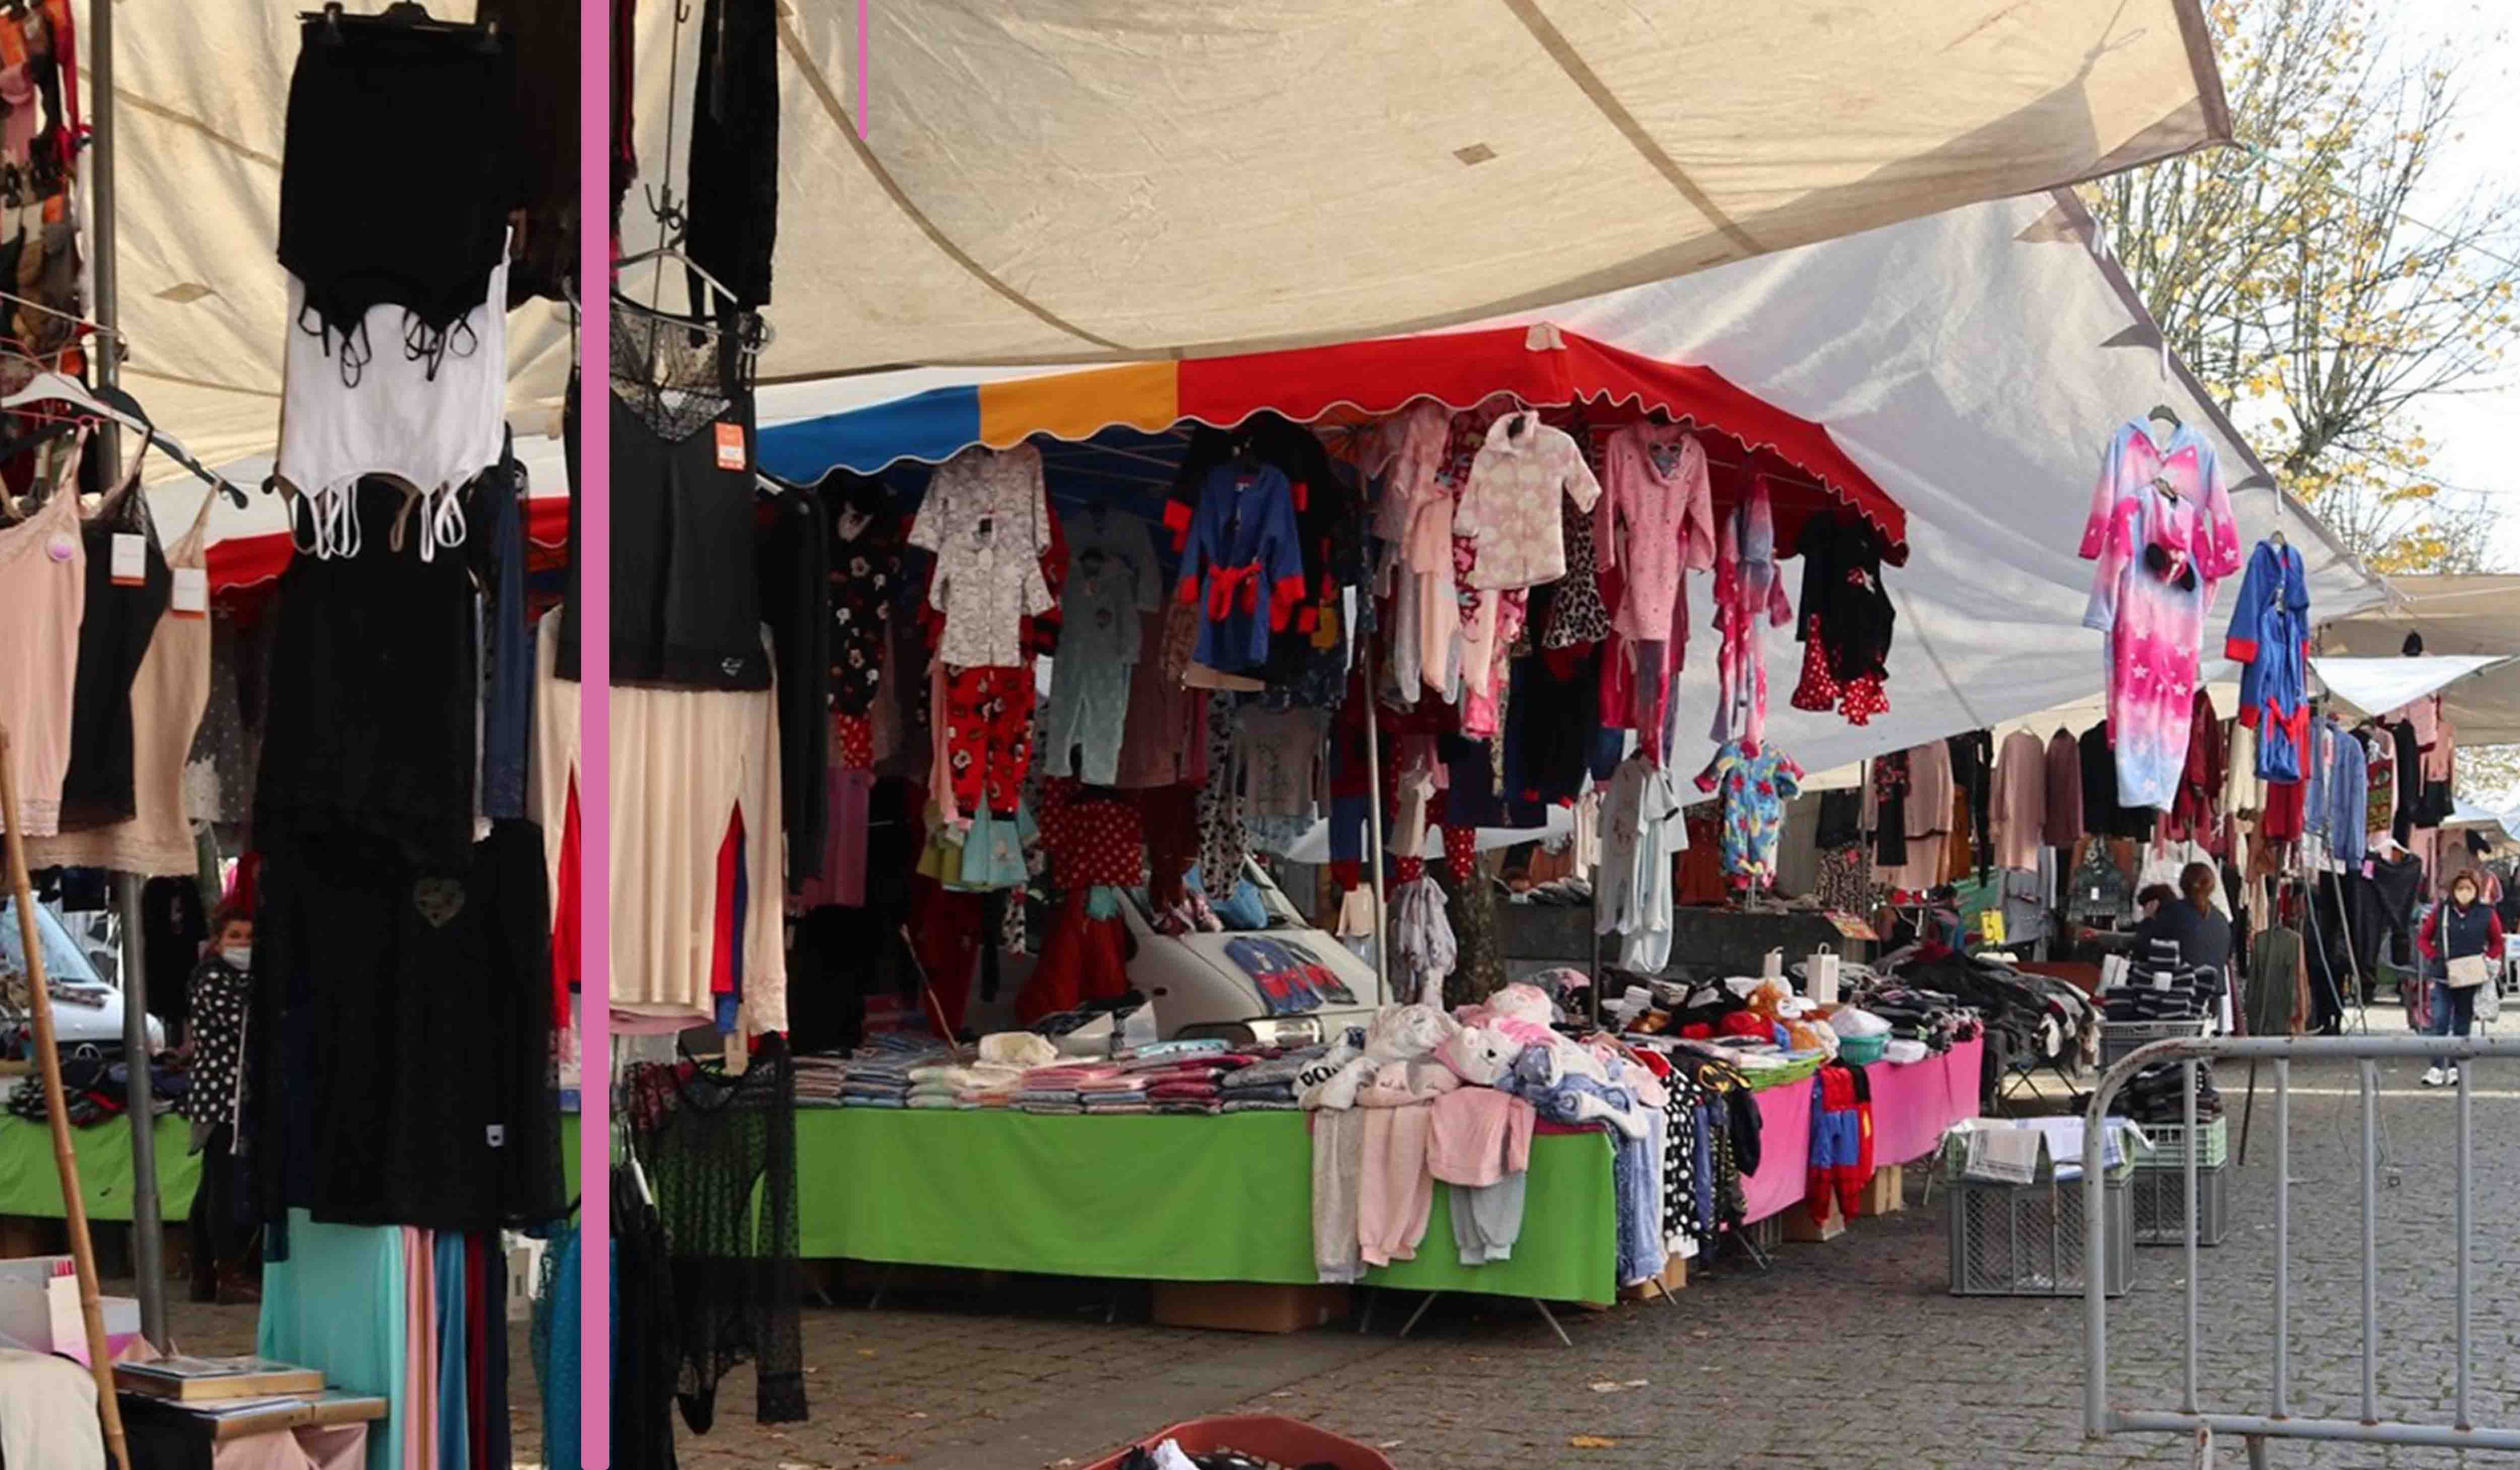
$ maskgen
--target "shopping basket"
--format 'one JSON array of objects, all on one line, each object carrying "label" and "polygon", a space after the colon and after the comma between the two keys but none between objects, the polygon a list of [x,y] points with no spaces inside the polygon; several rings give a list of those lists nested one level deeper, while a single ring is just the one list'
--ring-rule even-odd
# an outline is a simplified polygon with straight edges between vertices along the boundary
[{"label": "shopping basket", "polygon": [[1396,1470],[1391,1461],[1376,1449],[1300,1421],[1275,1415],[1238,1415],[1201,1418],[1179,1423],[1154,1433],[1090,1463],[1084,1470],[1118,1470],[1133,1448],[1152,1449],[1169,1438],[1188,1454],[1232,1448],[1285,1466],[1321,1466],[1335,1470]]}]

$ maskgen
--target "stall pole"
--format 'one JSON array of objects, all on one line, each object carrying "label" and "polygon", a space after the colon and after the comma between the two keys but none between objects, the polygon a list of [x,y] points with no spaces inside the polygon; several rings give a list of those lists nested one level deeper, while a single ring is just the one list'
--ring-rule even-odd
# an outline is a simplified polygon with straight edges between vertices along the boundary
[{"label": "stall pole", "polygon": [[142,877],[123,872],[116,877],[120,926],[120,960],[123,1000],[123,1050],[127,1071],[126,1123],[130,1133],[133,1178],[133,1260],[142,1334],[159,1352],[168,1351],[160,1190],[155,1155],[156,1114],[148,1034],[145,974],[146,954],[142,920]]},{"label": "stall pole", "polygon": [[33,1037],[78,1287],[90,1368],[94,1377],[103,1436],[113,1465],[129,1465],[112,1375],[92,1241],[68,1123],[40,936],[35,926],[33,894],[25,859],[18,797],[7,731],[0,727],[0,825],[4,825],[8,880],[14,893],[22,946],[25,958]]},{"label": "stall pole", "polygon": [[1393,996],[1387,963],[1387,919],[1384,840],[1375,679],[1372,657],[1373,637],[1369,635],[1361,639],[1364,674],[1362,695],[1366,702],[1365,721],[1369,778],[1369,865],[1374,895],[1373,934],[1374,958],[1379,1001],[1387,1003]]},{"label": "stall pole", "polygon": [[[160,1202],[154,1151],[156,1118],[147,1031],[148,1018],[140,907],[141,879],[124,873],[116,879],[121,930],[120,986],[123,1003],[123,1053],[127,1069],[126,1123],[130,1131],[133,1171],[133,1254],[143,1336],[162,1352],[167,1347]],[[117,244],[115,211],[116,139],[114,86],[114,4],[93,6],[89,41],[94,81],[91,176],[93,227],[94,320],[106,330],[90,338],[95,377],[101,387],[117,384],[119,365]],[[101,482],[110,486],[119,481],[118,429],[108,420],[94,439]]]},{"label": "stall pole", "polygon": [[[581,1362],[580,1444],[583,1470],[610,1470],[611,1292],[610,1194],[611,1100],[609,881],[602,877],[581,884],[580,1118]],[[572,484],[580,509],[580,536],[575,555],[583,627],[609,629],[609,414],[584,414]],[[583,641],[579,688],[581,853],[609,854],[609,642],[600,636]],[[589,3],[580,28],[578,152],[581,200],[602,200],[610,186],[611,27]],[[610,236],[589,211],[581,226],[576,276],[581,381],[594,386],[610,381]],[[604,321],[593,321],[592,302],[605,305]]]}]

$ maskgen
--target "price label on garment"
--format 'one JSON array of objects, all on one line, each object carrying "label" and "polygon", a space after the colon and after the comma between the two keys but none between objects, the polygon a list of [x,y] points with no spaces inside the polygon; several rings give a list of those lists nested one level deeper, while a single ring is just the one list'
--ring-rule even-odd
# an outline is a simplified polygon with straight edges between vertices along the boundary
[{"label": "price label on garment", "polygon": [[126,587],[142,586],[145,582],[145,538],[138,533],[116,533],[112,538],[110,571],[112,585]]},{"label": "price label on garment", "polygon": [[2152,972],[2151,979],[2153,990],[2166,992],[2172,989],[2175,977],[2175,971],[2165,969]]},{"label": "price label on garment", "polygon": [[722,422],[715,424],[716,468],[722,470],[742,471],[748,468],[742,424]]},{"label": "price label on garment", "polygon": [[173,569],[170,597],[170,611],[174,616],[196,618],[207,615],[209,598],[206,570],[201,567],[178,567]]},{"label": "price label on garment", "polygon": [[1878,941],[1877,931],[1863,917],[1832,910],[1825,914],[1826,919],[1843,938],[1867,941]]},{"label": "price label on garment", "polygon": [[2005,942],[2006,930],[2004,915],[2000,910],[1988,910],[1980,914],[1980,933],[1984,944],[1999,945]]}]

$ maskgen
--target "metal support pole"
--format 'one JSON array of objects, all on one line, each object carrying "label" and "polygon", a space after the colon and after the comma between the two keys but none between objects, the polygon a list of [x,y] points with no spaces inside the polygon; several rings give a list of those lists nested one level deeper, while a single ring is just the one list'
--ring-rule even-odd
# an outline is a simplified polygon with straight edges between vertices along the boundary
[{"label": "metal support pole", "polygon": [[2456,1365],[2454,1425],[2463,1430],[2473,1427],[2470,1410],[2471,1366],[2472,1206],[2472,1121],[2471,1065],[2459,1065],[2456,1083],[2457,1113],[2455,1224],[2457,1232],[2456,1284]]},{"label": "metal support pole", "polygon": [[1363,684],[1362,696],[1365,700],[1366,748],[1369,767],[1368,864],[1374,897],[1373,949],[1379,1002],[1387,1003],[1394,999],[1387,962],[1387,917],[1382,791],[1372,636],[1361,638]]},{"label": "metal support pole", "polygon": [[155,1155],[156,1119],[148,1042],[145,972],[146,956],[141,912],[142,877],[126,873],[117,875],[123,1005],[123,1051],[128,1074],[126,1122],[130,1132],[133,1178],[132,1191],[134,1266],[142,1334],[161,1352],[168,1350],[160,1196]]},{"label": "metal support pole", "polygon": [[2376,1261],[2377,1165],[2377,1062],[2366,1057],[2359,1063],[2362,1141],[2362,1344],[2361,1403],[2362,1423],[2376,1424],[2379,1420],[2376,1376],[2378,1291]]},{"label": "metal support pole", "polygon": [[[166,1349],[162,1226],[154,1147],[156,1122],[147,1031],[147,1003],[138,875],[119,877],[124,1058],[128,1071],[126,1121],[131,1134],[134,1262],[143,1336],[162,1352]],[[116,200],[115,5],[92,6],[88,43],[92,75],[91,195],[94,320],[108,331],[89,339],[95,379],[100,386],[115,386],[119,377],[118,290]],[[107,420],[93,441],[101,482],[111,487],[120,480],[118,428]]]},{"label": "metal support pole", "polygon": [[2291,1182],[2289,1171],[2289,1059],[2275,1058],[2274,1068],[2277,1190],[2274,1215],[2276,1265],[2274,1307],[2274,1342],[2271,1416],[2281,1420],[2289,1414],[2289,1249],[2290,1241],[2289,1197]]},{"label": "metal support pole", "polygon": [[[2183,1409],[2190,1413],[2199,1412],[2198,1384],[2198,1334],[2201,1287],[2198,1254],[2201,1221],[2199,1217],[2198,1162],[2202,1151],[2196,1101],[2199,1062],[2191,1057],[2182,1063],[2183,1144],[2182,1178],[2185,1266],[2185,1338],[2183,1363]],[[2087,1272],[2101,1270],[2098,1262],[2086,1262]]]}]

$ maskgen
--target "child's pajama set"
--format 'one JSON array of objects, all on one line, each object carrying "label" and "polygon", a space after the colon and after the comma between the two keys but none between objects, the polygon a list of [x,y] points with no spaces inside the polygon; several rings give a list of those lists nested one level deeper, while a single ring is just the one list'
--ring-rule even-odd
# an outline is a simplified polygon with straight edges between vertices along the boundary
[{"label": "child's pajama set", "polygon": [[1055,538],[1039,452],[1028,444],[1002,453],[981,447],[967,449],[937,468],[908,542],[936,556],[928,600],[945,620],[935,663],[939,770],[934,793],[949,819],[983,807],[1001,816],[1013,813],[1029,764],[1034,681],[1022,647],[1023,620],[1051,609],[1054,600],[1040,563]]},{"label": "child's pajama set", "polygon": [[[1135,667],[1143,655],[1143,615],[1160,607],[1161,574],[1146,522],[1132,514],[1099,506],[1066,521],[1070,559],[1062,593],[1063,622],[1053,668],[1053,682],[1045,714],[1046,771],[1053,776],[1080,775],[1092,785],[1116,784]],[[1081,764],[1073,755],[1082,746]]]}]

